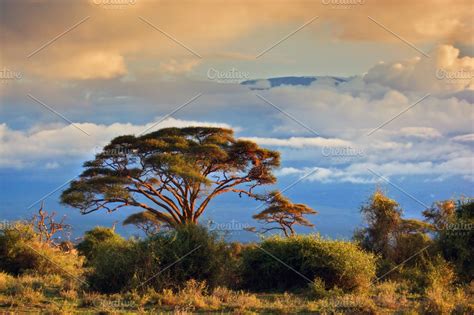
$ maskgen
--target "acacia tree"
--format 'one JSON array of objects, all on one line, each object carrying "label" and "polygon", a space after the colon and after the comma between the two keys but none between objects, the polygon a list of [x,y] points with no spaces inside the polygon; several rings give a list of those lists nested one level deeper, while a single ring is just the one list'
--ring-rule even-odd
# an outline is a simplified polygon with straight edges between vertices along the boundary
[{"label": "acacia tree", "polygon": [[85,169],[78,180],[71,182],[70,187],[62,193],[61,199],[63,203],[79,209],[84,214],[103,209],[110,212],[126,207],[131,207],[152,213],[159,221],[171,226],[189,223],[196,223],[210,202],[220,194],[231,192],[254,197],[253,189],[260,185],[272,184],[277,181],[271,171],[279,166],[280,160],[278,152],[261,148],[254,142],[235,139],[231,129],[203,127],[191,127],[187,128],[166,128],[141,136],[126,135],[115,138],[91,161],[84,163]]},{"label": "acacia tree", "polygon": [[276,224],[276,226],[264,227],[261,232],[265,233],[274,230],[281,230],[284,234],[287,237],[295,235],[294,225],[299,225],[313,227],[314,225],[303,216],[310,214],[316,214],[318,212],[303,204],[295,204],[285,197],[278,191],[274,191],[269,194],[267,198],[267,202],[268,206],[261,212],[253,216],[253,218],[263,223],[273,225],[271,224]]},{"label": "acacia tree", "polygon": [[158,220],[154,214],[148,211],[144,211],[133,214],[129,216],[123,221],[123,225],[133,225],[144,232],[146,236],[151,236],[155,235],[164,228],[168,228],[168,226],[163,224],[162,222]]}]

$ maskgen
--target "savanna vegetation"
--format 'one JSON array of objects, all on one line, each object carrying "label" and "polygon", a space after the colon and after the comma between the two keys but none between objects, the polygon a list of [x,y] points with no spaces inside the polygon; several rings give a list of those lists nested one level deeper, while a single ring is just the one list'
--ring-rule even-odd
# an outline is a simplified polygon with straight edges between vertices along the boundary
[{"label": "savanna vegetation", "polygon": [[[118,211],[126,207],[138,211],[126,219],[124,224],[133,224],[143,231],[140,237],[126,239],[109,227],[95,227],[86,232],[77,243],[68,242],[66,237],[71,227],[42,208],[32,220],[3,224],[0,229],[0,311],[5,312],[35,312],[45,310],[55,313],[211,313],[250,314],[254,313],[369,314],[474,314],[474,260],[472,248],[474,244],[474,201],[469,198],[436,202],[422,213],[423,220],[405,218],[400,205],[378,188],[360,209],[366,225],[355,232],[352,240],[326,239],[317,234],[296,235],[295,225],[312,226],[307,216],[317,212],[306,205],[294,203],[277,191],[262,194],[256,191],[260,186],[276,183],[272,172],[279,164],[279,153],[258,147],[255,143],[234,139],[232,131],[218,128],[169,128],[139,137],[127,136],[115,138],[93,161],[85,162],[85,172],[63,192],[62,201],[86,214],[95,211]],[[268,206],[253,217],[263,223],[261,241],[253,243],[230,242],[221,231],[211,231],[198,220],[214,198],[222,193],[235,193],[264,202]],[[270,231],[281,232],[273,235],[262,234]],[[116,150],[118,146],[127,150]]]}]

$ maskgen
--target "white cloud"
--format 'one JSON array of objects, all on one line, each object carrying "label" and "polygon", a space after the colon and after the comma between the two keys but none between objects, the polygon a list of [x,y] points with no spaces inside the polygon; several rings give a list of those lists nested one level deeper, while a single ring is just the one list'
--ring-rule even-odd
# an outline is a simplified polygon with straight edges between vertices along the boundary
[{"label": "white cloud", "polygon": [[[71,159],[75,159],[89,157],[97,150],[97,146],[101,147],[106,144],[113,138],[120,135],[131,134],[139,134],[150,128],[147,132],[169,127],[208,126],[231,128],[229,125],[220,123],[181,120],[169,118],[154,126],[154,122],[143,125],[135,125],[128,123],[116,123],[109,125],[105,125],[90,123],[77,123],[74,125],[92,135],[88,136],[72,125],[62,126],[50,126],[36,127],[29,131],[19,131],[10,129],[6,124],[0,124],[0,167],[12,167],[19,168],[37,166],[43,166],[47,169],[57,168],[62,164],[66,163]],[[158,117],[155,121],[159,121]]]},{"label": "white cloud", "polygon": [[355,163],[343,168],[323,168],[319,167],[291,168],[284,168],[277,174],[281,176],[291,176],[298,175],[302,176],[310,174],[303,179],[307,181],[324,182],[373,183],[379,182],[383,180],[379,175],[389,180],[394,176],[422,176],[436,180],[448,178],[454,176],[459,176],[467,180],[474,181],[474,172],[473,174],[474,160],[470,157],[461,157],[442,162],[434,162],[428,161],[409,163],[397,162],[397,161],[381,164],[367,162],[363,163]]},{"label": "white cloud", "polygon": [[253,141],[261,145],[273,146],[280,147],[303,148],[308,147],[347,147],[351,146],[351,142],[342,139],[334,138],[312,137],[291,137],[286,139],[280,138],[249,137],[243,138],[247,140]]},{"label": "white cloud", "polygon": [[466,89],[473,90],[474,86],[472,80],[474,76],[474,58],[467,56],[460,58],[460,50],[450,45],[440,45],[431,52],[430,58],[422,56],[408,60],[391,62],[387,63],[383,62],[371,68],[364,77],[364,80],[369,83],[378,83],[399,90],[413,90],[433,92],[458,91]]},{"label": "white cloud", "polygon": [[470,133],[470,134],[459,135],[452,138],[450,138],[454,141],[461,142],[474,142],[474,133]]},{"label": "white cloud", "polygon": [[407,137],[410,137],[424,139],[433,139],[441,137],[441,133],[437,130],[435,128],[425,127],[405,127],[400,130],[400,135]]}]

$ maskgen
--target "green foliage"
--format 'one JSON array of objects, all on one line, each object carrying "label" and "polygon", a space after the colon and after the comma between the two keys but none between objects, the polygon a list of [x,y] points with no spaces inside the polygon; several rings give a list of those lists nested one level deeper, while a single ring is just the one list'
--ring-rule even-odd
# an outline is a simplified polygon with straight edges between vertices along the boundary
[{"label": "green foliage", "polygon": [[358,231],[355,236],[355,238],[364,248],[373,252],[380,253],[382,257],[387,258],[391,256],[393,251],[390,245],[392,243],[401,221],[402,210],[397,202],[389,198],[380,190],[376,190],[367,203],[361,207],[361,211],[367,223],[367,227]]},{"label": "green foliage", "polygon": [[228,246],[215,234],[209,232],[202,226],[189,224],[181,226],[175,230],[164,233],[160,233],[151,238],[141,241],[132,241],[115,238],[111,238],[94,245],[91,257],[87,264],[92,267],[92,272],[89,277],[89,281],[94,289],[108,293],[135,289],[140,290],[150,287],[159,290],[166,288],[178,288],[188,280],[193,279],[206,281],[212,287],[219,285],[228,285],[227,279],[230,274],[235,272],[235,261]]},{"label": "green foliage", "polygon": [[82,274],[82,259],[74,252],[62,252],[60,248],[48,243],[42,242],[40,235],[36,232],[31,224],[21,222],[17,222],[9,226],[3,227],[0,231],[0,270],[15,275],[22,274],[26,272],[34,272],[48,274],[62,274],[67,276],[78,277]]},{"label": "green foliage", "polygon": [[326,289],[332,289],[337,287],[344,291],[361,290],[368,287],[375,274],[375,259],[374,255],[362,251],[356,244],[345,241],[328,240],[312,235],[284,238],[274,237],[264,240],[261,244],[246,248],[243,252],[242,272],[244,287],[255,290],[285,290],[306,288],[311,280],[318,278],[325,283]]},{"label": "green foliage", "polygon": [[[404,278],[407,274],[411,274],[419,268],[423,269],[430,261],[429,253],[433,251],[431,247],[434,244],[429,234],[432,229],[431,225],[419,220],[402,218],[402,210],[397,202],[389,198],[380,190],[376,190],[369,200],[361,209],[367,223],[367,227],[357,230],[354,235],[354,239],[360,243],[363,248],[379,255],[379,259],[377,263],[377,275],[393,279],[398,277]],[[398,268],[400,264],[403,264],[402,268]]]},{"label": "green foliage", "polygon": [[253,216],[253,218],[267,224],[273,224],[274,226],[262,229],[264,233],[275,229],[283,231],[284,235],[288,237],[289,236],[295,235],[294,225],[299,225],[311,227],[315,226],[303,216],[308,215],[317,214],[317,212],[306,205],[302,204],[295,204],[285,197],[278,191],[271,192],[266,198],[268,206],[261,212]]},{"label": "green foliage", "polygon": [[126,240],[118,234],[112,229],[104,227],[97,227],[86,232],[83,241],[77,245],[78,251],[87,258],[87,264],[91,269],[88,275],[88,282],[93,290],[105,293],[110,293],[119,292],[131,288],[131,284],[138,267],[139,257],[138,243],[132,240]]},{"label": "green foliage", "polygon": [[474,281],[474,199],[464,199],[457,202],[458,203],[451,202],[455,207],[453,211],[451,207],[446,210],[447,207],[439,206],[426,212],[425,215],[430,222],[436,227],[436,241],[443,255],[446,259],[454,264],[460,279],[466,282]]},{"label": "green foliage", "polygon": [[433,230],[441,230],[445,228],[448,224],[453,223],[455,218],[456,205],[454,200],[446,200],[440,201],[434,203],[431,208],[425,209],[423,212],[423,216],[425,217],[426,221],[431,223]]},{"label": "green foliage", "polygon": [[[399,233],[396,237],[396,242],[394,246],[394,251],[392,255],[391,260],[394,264],[399,264],[407,261],[406,264],[410,265],[414,265],[419,262],[423,256],[420,256],[424,250],[431,252],[427,249],[434,243],[428,234],[422,233]],[[413,258],[408,261],[407,260],[415,254],[418,254],[418,256]]]},{"label": "green foliage", "polygon": [[433,253],[430,254],[426,253],[420,254],[421,258],[416,264],[407,264],[401,265],[395,270],[393,270],[397,265],[390,265],[385,272],[392,270],[389,275],[385,276],[383,280],[391,279],[392,281],[396,281],[406,283],[408,289],[411,293],[418,294],[423,294],[430,284],[429,275],[438,269],[441,270],[449,264],[440,256]]},{"label": "green foliage", "polygon": [[138,248],[135,242],[128,240],[110,238],[99,243],[95,244],[92,257],[88,261],[88,265],[92,267],[92,271],[88,277],[88,281],[93,291],[98,291],[104,293],[113,293],[122,291],[126,289],[132,289],[132,285],[135,275],[140,267],[138,263],[140,260]]},{"label": "green foliage", "polygon": [[153,213],[146,211],[136,213],[129,216],[124,220],[123,225],[133,225],[144,232],[148,236],[153,236],[159,232],[160,228],[164,227],[166,228],[169,226],[163,226],[162,222],[159,221]]},{"label": "green foliage", "polygon": [[77,249],[81,255],[85,256],[89,261],[94,259],[95,256],[102,251],[101,244],[106,243],[110,245],[117,244],[121,244],[126,241],[111,228],[103,227],[96,227],[91,230],[86,232],[82,241],[77,245]]},{"label": "green foliage", "polygon": [[[227,244],[219,237],[217,233],[209,232],[205,227],[193,224],[189,224],[178,227],[175,231],[160,234],[146,241],[142,245],[142,250],[151,255],[159,258],[159,265],[153,269],[161,274],[148,283],[154,287],[160,289],[164,287],[179,287],[188,280],[193,279],[200,281],[206,281],[211,288],[220,285],[232,285],[226,281],[226,277],[234,267],[232,261],[231,252]],[[166,266],[173,266],[165,270]]]}]

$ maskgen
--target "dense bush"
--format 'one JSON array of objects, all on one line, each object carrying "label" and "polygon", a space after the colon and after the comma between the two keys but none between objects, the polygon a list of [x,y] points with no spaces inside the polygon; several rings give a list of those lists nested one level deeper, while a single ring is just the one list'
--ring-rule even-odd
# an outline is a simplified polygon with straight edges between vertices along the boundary
[{"label": "dense bush", "polygon": [[82,241],[77,245],[77,249],[81,255],[85,256],[88,260],[92,260],[101,249],[101,244],[107,243],[111,245],[115,243],[119,244],[125,241],[122,237],[111,228],[103,227],[96,227],[91,230],[86,232]]},{"label": "dense bush", "polygon": [[92,290],[107,293],[112,293],[131,288],[132,282],[137,271],[139,257],[136,255],[139,253],[137,249],[138,245],[136,241],[124,239],[110,229],[104,228],[95,228],[94,230],[87,232],[85,240],[78,245],[84,253],[88,257],[87,264],[91,269],[87,278]]},{"label": "dense bush", "polygon": [[445,258],[454,264],[460,279],[468,283],[474,280],[474,200],[472,199],[457,201],[456,210],[450,222],[441,227],[437,232],[436,240]]},{"label": "dense bush", "polygon": [[380,257],[377,262],[377,276],[382,277],[386,280],[407,281],[413,283],[413,287],[417,292],[421,292],[426,285],[425,280],[426,278],[424,273],[430,268],[433,263],[437,263],[433,260],[437,250],[433,245],[433,241],[426,233],[401,233],[396,236],[394,248],[396,255],[393,255],[389,258]]},{"label": "dense bush", "polygon": [[307,235],[287,238],[274,237],[264,240],[261,244],[246,248],[243,252],[242,273],[244,286],[249,289],[258,290],[278,290],[301,289],[307,287],[309,280],[317,279],[318,283],[324,283],[327,289],[338,288],[345,291],[350,291],[367,288],[375,275],[375,259],[374,255],[362,251],[355,243],[344,241],[327,240],[316,235]]},{"label": "dense bush", "polygon": [[125,240],[119,237],[113,236],[101,242],[95,242],[96,238],[91,236],[99,233],[88,232],[88,236],[85,240],[90,246],[80,246],[88,248],[84,253],[89,256],[88,265],[93,269],[89,277],[89,281],[94,289],[107,293],[135,289],[142,289],[149,287],[159,290],[166,288],[179,288],[189,279],[205,280],[210,287],[229,284],[230,274],[235,274],[233,268],[235,260],[232,256],[229,246],[215,234],[207,231],[204,227],[196,225],[187,225],[165,233],[160,233],[151,238],[141,241]]},{"label": "dense bush", "polygon": [[197,225],[191,224],[179,227],[175,231],[168,233],[160,234],[150,239],[141,245],[141,250],[159,260],[159,267],[153,269],[161,274],[150,282],[155,287],[165,287],[163,286],[177,287],[184,283],[191,278],[200,281],[205,280],[211,288],[220,285],[228,285],[226,278],[233,263],[229,247],[217,233],[209,232],[205,227]]},{"label": "dense bush", "polygon": [[82,261],[81,257],[77,255],[75,251],[65,252],[52,244],[43,242],[35,231],[33,225],[26,223],[18,222],[0,229],[0,271],[4,271],[8,273],[17,275],[27,272],[34,272],[44,274],[64,274],[67,276],[79,277],[82,272]]}]

